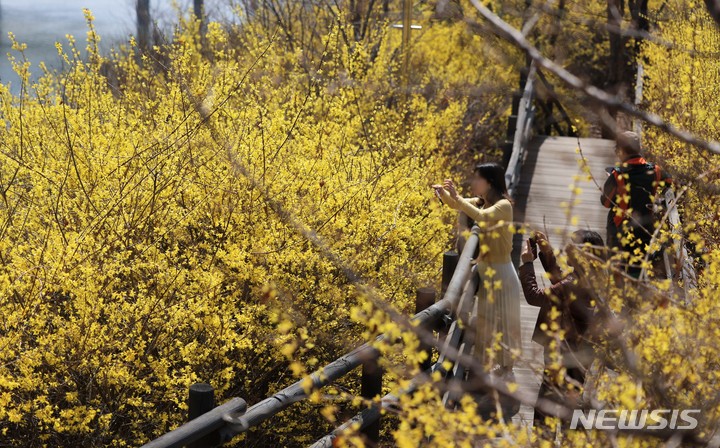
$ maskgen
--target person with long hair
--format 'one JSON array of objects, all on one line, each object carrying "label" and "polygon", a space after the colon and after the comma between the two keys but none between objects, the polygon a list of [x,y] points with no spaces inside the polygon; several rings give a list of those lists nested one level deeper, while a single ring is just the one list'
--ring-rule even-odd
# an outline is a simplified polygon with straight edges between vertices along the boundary
[{"label": "person with long hair", "polygon": [[[522,297],[521,286],[517,272],[511,260],[513,233],[510,226],[513,221],[513,206],[508,193],[505,180],[505,171],[499,164],[490,163],[476,165],[470,185],[475,198],[464,198],[459,195],[452,180],[446,179],[442,185],[432,185],[442,202],[457,210],[465,213],[470,219],[474,220],[480,229],[479,238],[479,254],[476,260],[477,270],[480,280],[477,295],[477,320],[475,324],[475,357],[489,369],[493,369],[499,364],[499,373],[512,372],[515,355],[519,355],[521,348],[520,301]],[[501,349],[497,351],[491,348],[495,346],[495,335],[501,333]]]}]

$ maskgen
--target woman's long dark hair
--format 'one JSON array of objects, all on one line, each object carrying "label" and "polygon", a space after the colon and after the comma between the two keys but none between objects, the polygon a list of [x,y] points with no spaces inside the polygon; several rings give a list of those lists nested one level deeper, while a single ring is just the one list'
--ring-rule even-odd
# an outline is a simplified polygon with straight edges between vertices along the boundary
[{"label": "woman's long dark hair", "polygon": [[483,163],[475,166],[474,172],[488,182],[491,188],[490,205],[503,198],[510,200],[512,202],[507,189],[505,178],[505,169],[497,163]]}]

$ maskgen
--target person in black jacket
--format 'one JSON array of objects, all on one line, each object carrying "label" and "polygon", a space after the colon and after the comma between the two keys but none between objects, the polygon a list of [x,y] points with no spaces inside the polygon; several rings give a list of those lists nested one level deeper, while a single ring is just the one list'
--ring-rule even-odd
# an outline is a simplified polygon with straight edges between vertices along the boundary
[{"label": "person in black jacket", "polygon": [[[634,258],[628,262],[627,272],[637,278],[641,271],[640,262],[645,256],[657,223],[655,205],[665,188],[671,184],[672,180],[657,164],[647,162],[641,154],[640,139],[636,133],[628,131],[618,135],[615,152],[618,159],[618,165],[607,169],[608,175],[601,196],[601,204],[609,209],[607,221],[607,246],[623,251]],[[655,252],[648,257],[652,260],[655,256]]]},{"label": "person in black jacket", "polygon": [[[526,300],[530,305],[540,307],[532,339],[544,347],[545,370],[538,397],[565,403],[569,395],[574,395],[579,398],[580,389],[576,386],[584,383],[585,373],[591,362],[592,357],[587,355],[590,350],[585,337],[592,322],[594,311],[590,292],[580,285],[574,274],[562,275],[558,266],[553,250],[544,234],[536,231],[533,239],[527,240],[522,252],[519,276]],[[578,230],[572,234],[572,243],[580,245],[590,244],[599,255],[604,245],[602,238],[597,232],[586,230]],[[533,240],[537,245],[537,253],[545,270],[548,274],[552,285],[546,289],[539,287],[537,282],[533,262],[536,256],[531,246]],[[552,340],[557,340],[567,377],[564,381],[558,381],[559,371],[552,369],[551,344]],[[534,420],[538,424],[543,422],[545,415],[536,408]],[[563,331],[563,337],[558,337],[559,331]]]}]

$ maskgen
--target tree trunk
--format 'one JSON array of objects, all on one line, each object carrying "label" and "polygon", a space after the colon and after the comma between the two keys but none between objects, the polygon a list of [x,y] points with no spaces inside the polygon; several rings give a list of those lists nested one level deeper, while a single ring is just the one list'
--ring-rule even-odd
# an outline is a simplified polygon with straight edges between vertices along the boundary
[{"label": "tree trunk", "polygon": [[[627,101],[630,97],[628,93],[629,89],[633,84],[633,79],[628,79],[631,57],[626,45],[626,38],[621,35],[622,21],[625,9],[625,0],[607,0],[607,19],[610,49],[608,64],[608,72],[606,88],[609,92],[620,97],[623,101]],[[628,129],[627,117],[619,116],[615,108],[608,108],[607,113],[610,119],[602,125],[602,137],[614,139],[618,129]]]},{"label": "tree trunk", "polygon": [[622,79],[623,66],[627,59],[624,43],[624,38],[619,33],[622,23],[622,18],[624,14],[624,4],[623,0],[608,0],[607,5],[607,20],[609,31],[609,37],[610,51],[608,69],[607,87],[614,90]]},{"label": "tree trunk", "polygon": [[150,46],[150,10],[149,12],[150,4],[150,0],[137,0],[136,4],[137,24],[137,41],[139,48],[143,51],[147,50]]},{"label": "tree trunk", "polygon": [[200,22],[199,27],[201,37],[203,44],[203,48],[205,48],[205,37],[207,26],[205,18],[204,9],[204,0],[193,0],[194,12],[196,19]]},{"label": "tree trunk", "polygon": [[204,0],[193,0],[194,12],[195,16],[201,23],[201,28],[204,21]]},{"label": "tree trunk", "polygon": [[361,41],[361,25],[362,15],[361,11],[363,2],[360,0],[350,0],[349,5],[349,21],[353,28],[353,37],[355,41]]},{"label": "tree trunk", "polygon": [[[639,53],[641,43],[643,39],[642,35],[633,38],[633,45],[629,45],[630,38],[621,36],[621,28],[626,8],[625,0],[608,0],[607,7],[607,18],[610,48],[606,89],[611,93],[615,94],[625,101],[633,101],[635,93],[633,87],[636,81],[637,63],[636,59]],[[627,5],[630,14],[631,26],[632,31],[643,33],[649,31],[648,10],[648,0],[628,0]],[[618,114],[616,110],[610,108],[607,113],[612,120],[603,127],[603,136],[607,138],[614,138],[614,128],[629,129],[631,119],[623,114]]]},{"label": "tree trunk", "polygon": [[196,17],[196,18],[201,19],[203,18],[203,7],[204,1],[202,0],[195,0],[193,1],[194,9],[194,13]]}]

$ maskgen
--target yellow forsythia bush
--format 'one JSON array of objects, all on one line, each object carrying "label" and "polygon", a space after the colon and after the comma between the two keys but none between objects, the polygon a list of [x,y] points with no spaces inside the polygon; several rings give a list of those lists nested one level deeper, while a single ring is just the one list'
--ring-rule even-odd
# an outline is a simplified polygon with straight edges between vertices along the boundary
[{"label": "yellow forsythia bush", "polygon": [[[380,297],[404,313],[411,312],[415,288],[438,284],[442,252],[449,247],[453,216],[429,194],[429,182],[449,176],[447,166],[462,166],[459,151],[468,145],[467,134],[506,113],[508,86],[516,82],[511,69],[475,70],[463,84],[460,79],[470,66],[492,66],[491,56],[475,51],[476,41],[463,24],[434,23],[424,14],[425,31],[416,42],[414,83],[406,99],[399,95],[399,31],[378,25],[371,42],[344,40],[350,28],[325,10],[317,10],[315,28],[302,49],[280,32],[249,17],[240,28],[209,23],[205,40],[198,39],[197,23],[183,21],[172,41],[140,55],[132,42],[106,58],[99,53],[89,10],[88,46],[57,47],[68,69],[30,82],[22,44],[15,42],[12,63],[24,82],[17,97],[0,85],[1,151],[0,200],[0,446],[136,446],[172,429],[185,419],[188,385],[206,381],[215,387],[218,401],[239,395],[252,404],[362,342],[360,326],[352,322],[351,309],[362,302],[337,264],[328,260],[297,229],[315,232],[328,249],[374,287]],[[325,433],[333,426],[315,412],[300,420],[288,413],[253,434],[254,446],[302,444]],[[487,107],[480,115],[467,115],[467,98],[454,89],[481,82],[497,88],[483,90]],[[451,37],[453,65],[429,41]],[[481,133],[492,148],[504,129]],[[428,95],[421,82],[433,78],[435,95]],[[445,75],[456,80],[452,86],[444,84]]]},{"label": "yellow forsythia bush", "polygon": [[[646,59],[643,101],[646,107],[676,126],[690,131],[705,139],[720,140],[720,117],[717,112],[720,99],[720,62],[716,56],[720,45],[720,31],[701,2],[677,0],[669,3],[665,13],[658,17],[659,24],[658,39],[644,43],[642,56]],[[696,235],[704,237],[708,245],[716,246],[720,240],[720,231],[716,225],[718,217],[718,201],[707,201],[708,195],[716,196],[720,184],[717,172],[720,167],[718,156],[703,152],[680,141],[653,127],[647,127],[644,131],[644,144],[652,155],[668,166],[687,188],[683,193],[681,205],[689,223],[693,223]]]}]

